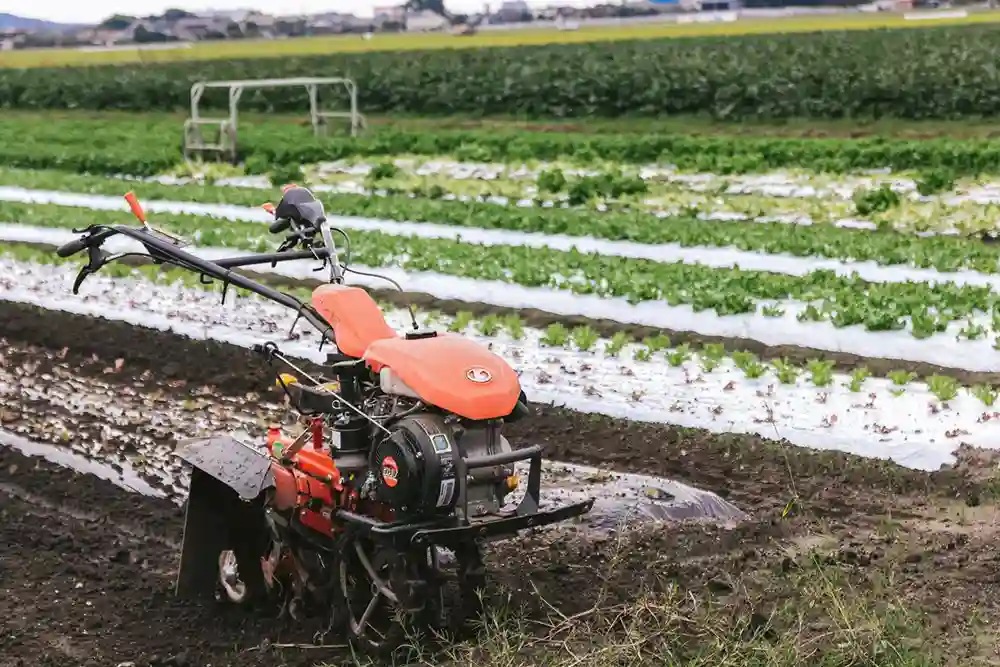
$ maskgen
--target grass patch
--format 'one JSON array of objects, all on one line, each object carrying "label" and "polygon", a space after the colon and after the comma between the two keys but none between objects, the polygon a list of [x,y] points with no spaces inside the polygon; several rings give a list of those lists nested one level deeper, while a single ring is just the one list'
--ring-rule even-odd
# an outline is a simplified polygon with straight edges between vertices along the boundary
[{"label": "grass patch", "polygon": [[[879,573],[859,574],[812,551],[789,568],[760,571],[726,581],[714,580],[703,590],[692,590],[665,578],[651,583],[624,601],[616,586],[629,577],[613,576],[600,583],[592,605],[570,614],[539,598],[520,606],[510,601],[493,609],[475,622],[475,637],[434,650],[416,642],[406,659],[392,664],[449,667],[476,665],[484,667],[615,667],[626,665],[641,667],[863,667],[933,667],[944,664],[928,629],[895,588],[892,581]],[[356,665],[378,664],[355,658]],[[587,598],[595,591],[580,591]]]}]

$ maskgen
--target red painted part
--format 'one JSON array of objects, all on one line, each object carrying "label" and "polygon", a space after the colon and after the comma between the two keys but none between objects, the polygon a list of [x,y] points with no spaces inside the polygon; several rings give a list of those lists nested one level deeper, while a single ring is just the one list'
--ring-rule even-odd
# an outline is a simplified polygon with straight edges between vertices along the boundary
[{"label": "red painted part", "polygon": [[274,444],[280,444],[284,447],[287,447],[291,445],[293,441],[283,435],[279,426],[275,425],[271,425],[268,429],[267,434],[267,447],[270,454],[274,456]]},{"label": "red painted part", "polygon": [[317,417],[312,419],[310,424],[312,435],[313,448],[316,450],[321,450],[323,446],[323,423],[322,418]]},{"label": "red painted part", "polygon": [[335,503],[335,498],[334,491],[329,484],[322,482],[300,472],[296,471],[301,491],[298,505],[302,505],[309,500],[315,499],[328,506],[333,506]]},{"label": "red painted part", "polygon": [[275,483],[274,506],[280,511],[288,510],[296,506],[299,494],[299,490],[294,471],[284,467],[278,461],[273,461],[271,465],[271,470]]},{"label": "red painted part", "polygon": [[[340,493],[343,489],[341,478],[336,468],[322,467],[322,461],[318,467],[313,459],[317,453],[313,450],[304,450],[296,456],[295,467],[286,467],[276,460],[272,462],[271,469],[275,482],[274,504],[277,510],[286,510],[305,505],[310,499],[317,499],[325,505],[330,506],[336,505]],[[306,473],[319,469],[325,475],[331,475],[330,481],[326,482],[320,480]],[[330,461],[328,456],[323,455],[328,465]]]},{"label": "red painted part", "polygon": [[398,482],[398,465],[393,457],[387,455],[382,462],[382,477],[385,484],[390,487],[395,487]]},{"label": "red painted part", "polygon": [[333,530],[332,519],[323,516],[321,513],[303,509],[299,511],[299,519],[302,524],[318,532],[326,534],[332,534]]},{"label": "red painted part", "polygon": [[294,462],[297,468],[316,477],[326,480],[337,490],[342,489],[342,482],[340,472],[332,458],[325,451],[312,449],[311,450],[303,449],[296,455]]},{"label": "red painted part", "polygon": [[[344,507],[354,511],[359,503],[357,491],[344,486],[334,459],[322,449],[303,449],[297,453],[291,466],[286,466],[276,459],[272,460],[271,469],[275,482],[274,507],[280,511],[294,510],[303,525],[322,534],[331,535],[340,529],[332,517],[335,508]],[[383,506],[377,505],[372,508],[381,515],[382,520],[392,521],[392,513],[385,514]],[[310,502],[320,502],[320,510],[306,509]],[[269,437],[269,446],[273,443]]]}]

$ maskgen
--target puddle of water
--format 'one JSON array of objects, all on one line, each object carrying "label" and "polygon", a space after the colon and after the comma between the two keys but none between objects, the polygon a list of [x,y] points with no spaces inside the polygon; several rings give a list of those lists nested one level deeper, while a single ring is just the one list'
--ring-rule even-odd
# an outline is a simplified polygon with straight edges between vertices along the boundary
[{"label": "puddle of water", "polygon": [[101,479],[109,481],[126,490],[148,496],[163,498],[165,494],[147,483],[126,463],[121,464],[122,470],[117,470],[111,465],[86,458],[68,449],[46,444],[34,442],[0,430],[0,445],[12,448],[27,456],[39,457],[56,464],[84,474],[91,474]]},{"label": "puddle of water", "polygon": [[[729,523],[745,520],[749,517],[735,506],[711,492],[695,488],[670,479],[637,474],[615,473],[597,468],[547,460],[543,465],[540,508],[544,510],[557,506],[595,498],[593,510],[582,518],[582,523],[589,529],[604,531],[618,529],[640,522],[670,522],[696,520]],[[515,466],[524,484],[527,479],[528,465],[522,462]],[[524,492],[520,490],[513,495],[511,505],[519,502]]]}]

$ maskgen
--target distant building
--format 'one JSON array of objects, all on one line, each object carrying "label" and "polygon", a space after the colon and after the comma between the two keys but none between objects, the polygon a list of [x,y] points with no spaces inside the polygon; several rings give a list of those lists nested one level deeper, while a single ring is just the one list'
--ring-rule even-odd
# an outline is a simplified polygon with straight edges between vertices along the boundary
[{"label": "distant building", "polygon": [[446,29],[451,25],[445,17],[430,11],[405,12],[405,27],[407,31],[416,32],[442,30]]},{"label": "distant building", "polygon": [[0,29],[0,51],[9,51],[22,46],[27,40],[29,32],[28,30],[12,28]]},{"label": "distant building", "polygon": [[234,10],[224,10],[210,11],[198,14],[199,18],[225,23],[231,22],[238,23],[243,23],[260,14],[258,11],[250,9],[238,9]]},{"label": "distant building", "polygon": [[226,35],[229,23],[225,18],[205,17],[197,17],[193,18],[182,18],[168,28],[169,32],[179,40],[188,41],[194,41],[213,38]]},{"label": "distant building", "polygon": [[531,20],[532,13],[527,3],[523,0],[507,0],[502,3],[494,15],[500,22],[511,23]]},{"label": "distant building", "polygon": [[406,17],[406,12],[404,7],[400,5],[394,5],[390,6],[380,6],[373,9],[375,23],[393,22],[397,22],[401,23],[405,21]]}]

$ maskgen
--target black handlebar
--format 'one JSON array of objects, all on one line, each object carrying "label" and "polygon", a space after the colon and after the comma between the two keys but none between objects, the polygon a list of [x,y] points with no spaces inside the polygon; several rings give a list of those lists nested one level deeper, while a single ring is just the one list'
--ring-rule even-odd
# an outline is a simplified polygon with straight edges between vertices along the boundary
[{"label": "black handlebar", "polygon": [[[93,225],[85,230],[73,230],[76,231],[86,231],[87,234],[79,238],[64,244],[57,249],[57,253],[59,257],[66,258],[78,253],[87,248],[99,247],[109,237],[121,232],[122,226]],[[123,229],[130,229],[126,227]]]},{"label": "black handlebar", "polygon": [[59,257],[64,258],[70,257],[86,248],[88,244],[88,238],[79,238],[66,243],[59,247],[56,252]]},{"label": "black handlebar", "polygon": [[259,283],[231,270],[232,267],[308,258],[329,258],[329,253],[325,248],[306,251],[280,253],[268,253],[223,259],[214,262],[191,254],[143,228],[134,228],[122,225],[94,225],[89,228],[86,235],[60,246],[57,251],[60,257],[67,257],[87,248],[98,249],[98,257],[92,252],[91,260],[81,271],[74,288],[74,294],[83,278],[96,271],[111,258],[99,251],[100,245],[110,236],[121,234],[140,242],[155,262],[172,264],[255,293],[267,299],[288,307],[319,330],[324,337],[335,343],[332,326],[309,305],[290,295]]},{"label": "black handlebar", "polygon": [[290,219],[279,219],[272,223],[269,228],[270,233],[276,234],[282,232],[286,230],[290,227]]}]

